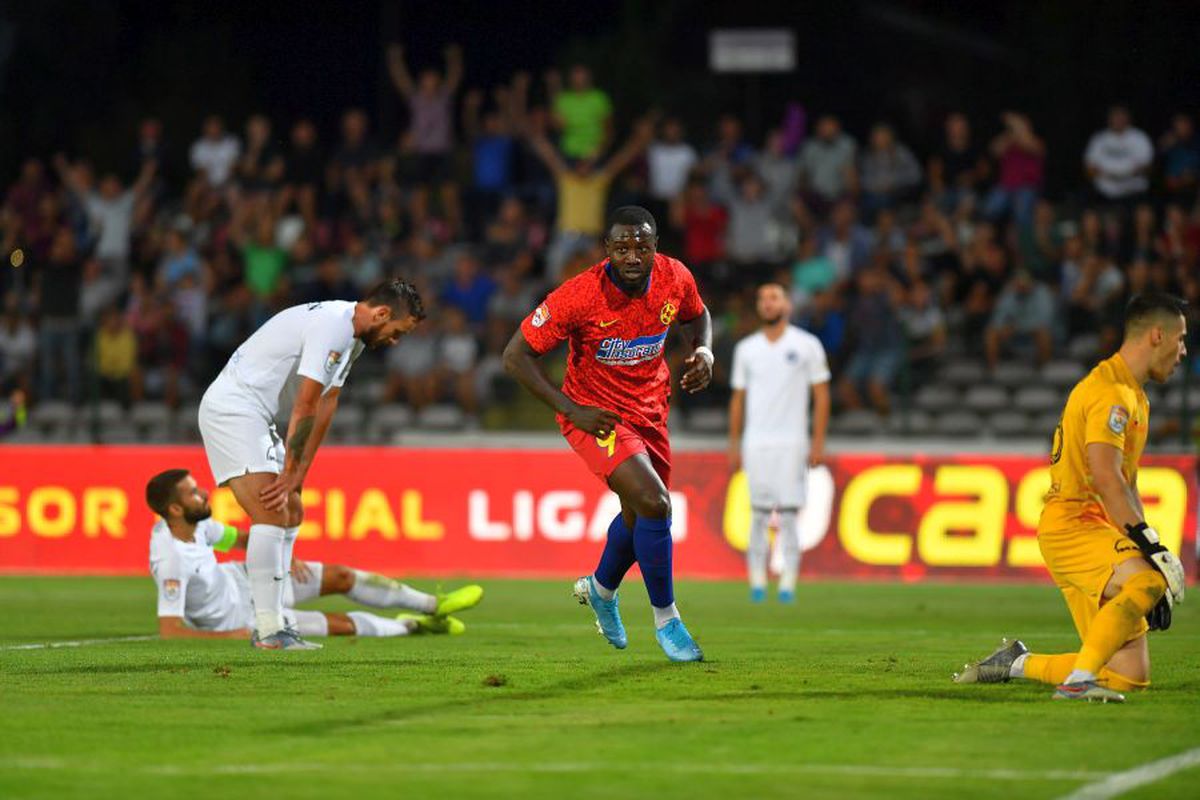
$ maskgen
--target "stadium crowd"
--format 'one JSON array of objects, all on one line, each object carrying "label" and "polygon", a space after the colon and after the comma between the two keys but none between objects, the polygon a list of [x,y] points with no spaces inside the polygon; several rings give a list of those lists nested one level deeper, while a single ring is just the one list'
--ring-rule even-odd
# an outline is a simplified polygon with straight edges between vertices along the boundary
[{"label": "stadium crowd", "polygon": [[[951,352],[976,355],[992,367],[1007,359],[1091,358],[1115,346],[1124,301],[1149,285],[1198,301],[1200,139],[1189,114],[1179,113],[1155,140],[1119,105],[1080,136],[1080,152],[1049,153],[1029,116],[1008,110],[994,120],[948,114],[939,146],[920,155],[885,121],[866,131],[845,131],[835,115],[790,106],[760,142],[747,139],[738,116],[720,115],[707,130],[688,131],[679,119],[656,112],[639,116],[626,134],[617,129],[611,96],[579,65],[535,79],[524,71],[490,90],[463,86],[463,52],[446,47],[444,68],[412,73],[403,50],[394,44],[387,53],[389,75],[408,121],[396,141],[381,139],[363,109],[345,110],[336,136],[324,138],[310,119],[280,121],[258,114],[235,126],[214,113],[193,141],[149,118],[142,122],[125,168],[99,170],[86,152],[27,159],[4,193],[0,230],[7,268],[0,270],[0,394],[19,389],[36,402],[159,399],[173,407],[197,397],[240,342],[272,313],[291,304],[356,298],[384,276],[402,276],[418,285],[434,313],[418,332],[370,363],[377,400],[406,404],[416,411],[447,401],[462,409],[468,424],[517,395],[506,389],[498,357],[512,331],[548,289],[604,257],[599,242],[607,209],[630,202],[647,206],[660,222],[660,250],[680,257],[694,272],[716,322],[718,387],[726,385],[733,343],[755,328],[752,287],[772,277],[791,287],[796,322],[819,337],[831,357],[838,409],[870,407],[887,414],[901,375],[926,376]],[[1078,161],[1078,189],[1051,197],[1042,192],[1048,158]],[[721,390],[690,402],[722,404]]]}]

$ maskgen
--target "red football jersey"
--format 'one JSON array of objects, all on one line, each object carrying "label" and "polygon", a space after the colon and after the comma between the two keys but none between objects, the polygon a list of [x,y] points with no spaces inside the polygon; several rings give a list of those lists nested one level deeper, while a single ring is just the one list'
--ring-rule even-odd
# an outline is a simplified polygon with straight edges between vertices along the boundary
[{"label": "red football jersey", "polygon": [[687,322],[700,316],[704,308],[692,274],[679,260],[656,253],[646,294],[631,298],[618,287],[609,273],[607,259],[559,286],[522,323],[521,329],[530,346],[539,353],[546,353],[565,340],[569,340],[568,363],[562,391],[576,403],[612,410],[632,425],[661,426],[666,424],[670,391],[669,371],[663,356],[668,331],[673,321]]}]

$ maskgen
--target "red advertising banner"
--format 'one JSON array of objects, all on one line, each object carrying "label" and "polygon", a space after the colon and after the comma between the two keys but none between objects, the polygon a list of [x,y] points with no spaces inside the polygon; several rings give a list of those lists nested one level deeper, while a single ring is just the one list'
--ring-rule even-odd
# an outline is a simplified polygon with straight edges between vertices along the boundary
[{"label": "red advertising banner", "polygon": [[[304,491],[306,518],[297,547],[297,557],[352,565],[398,575],[576,576],[592,568],[619,503],[568,450],[479,450],[328,447],[320,453]],[[1046,579],[1034,533],[1048,479],[1045,458],[994,455],[896,456],[838,455],[810,475],[809,501],[801,521],[804,575],[916,580],[930,575],[969,579]],[[149,530],[155,518],[143,502],[146,479],[171,466],[191,469],[202,486],[211,479],[200,447],[48,447],[0,446],[0,573],[143,574],[147,569]],[[673,496],[676,574],[683,577],[740,578],[750,522],[744,475],[730,475],[722,452],[682,452],[675,455]],[[1194,457],[1148,456],[1137,477],[1149,520],[1193,572],[1197,492]],[[216,490],[211,498],[216,519],[240,526],[248,524],[228,490]]]}]

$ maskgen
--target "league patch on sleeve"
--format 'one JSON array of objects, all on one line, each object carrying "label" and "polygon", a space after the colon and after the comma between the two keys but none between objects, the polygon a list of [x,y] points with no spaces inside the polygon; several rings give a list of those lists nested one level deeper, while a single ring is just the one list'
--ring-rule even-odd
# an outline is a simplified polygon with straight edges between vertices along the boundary
[{"label": "league patch on sleeve", "polygon": [[162,582],[162,592],[165,599],[172,601],[178,599],[180,591],[180,580],[169,579]]},{"label": "league patch on sleeve", "polygon": [[1111,407],[1110,414],[1108,421],[1108,426],[1114,434],[1122,435],[1125,431],[1130,418],[1129,412],[1123,407],[1115,405]]},{"label": "league patch on sleeve", "polygon": [[550,313],[547,307],[543,304],[537,307],[532,316],[531,321],[532,326],[536,328],[542,327],[550,318]]},{"label": "league patch on sleeve", "polygon": [[341,352],[331,350],[328,356],[324,367],[326,372],[333,372],[341,360],[342,354]]}]

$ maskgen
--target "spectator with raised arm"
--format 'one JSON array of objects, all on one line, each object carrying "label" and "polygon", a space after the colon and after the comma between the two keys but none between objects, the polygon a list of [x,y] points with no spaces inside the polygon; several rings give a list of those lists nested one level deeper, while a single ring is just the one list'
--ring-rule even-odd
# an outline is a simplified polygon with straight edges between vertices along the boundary
[{"label": "spectator with raised arm", "polygon": [[553,69],[546,74],[547,91],[550,97],[554,125],[561,131],[559,146],[566,159],[598,159],[604,154],[613,137],[612,114],[612,104],[606,92],[594,86],[591,70],[586,65],[574,64],[568,71],[568,87],[563,88],[558,72]]},{"label": "spectator with raised arm", "polygon": [[1000,115],[1005,129],[991,141],[990,151],[998,166],[997,182],[986,198],[982,211],[984,216],[993,221],[1009,215],[1020,225],[1027,225],[1032,221],[1034,208],[1042,186],[1044,176],[1045,146],[1041,138],[1036,135],[1031,122],[1025,114],[1009,111]]}]

